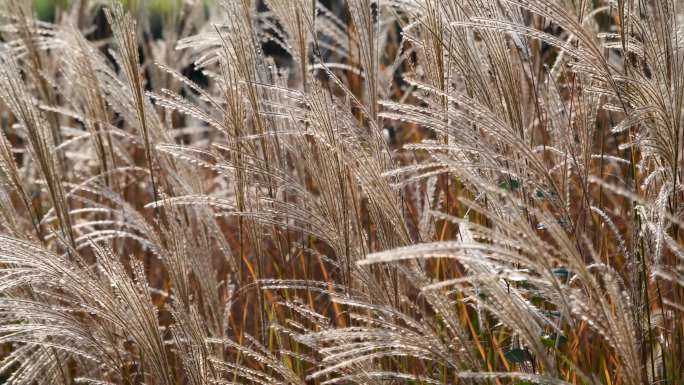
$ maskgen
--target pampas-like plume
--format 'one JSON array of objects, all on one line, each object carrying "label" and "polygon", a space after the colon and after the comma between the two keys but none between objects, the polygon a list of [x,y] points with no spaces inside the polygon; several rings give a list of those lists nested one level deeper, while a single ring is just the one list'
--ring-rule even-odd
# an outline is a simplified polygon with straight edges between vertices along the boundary
[{"label": "pampas-like plume", "polygon": [[73,0],[44,21],[36,19],[29,0],[0,1],[0,382],[11,384],[451,384],[456,383],[633,385],[682,382],[684,289],[683,200],[684,107],[683,6],[672,0],[613,1],[519,0],[196,0],[168,2],[168,9],[147,9],[144,2]]}]

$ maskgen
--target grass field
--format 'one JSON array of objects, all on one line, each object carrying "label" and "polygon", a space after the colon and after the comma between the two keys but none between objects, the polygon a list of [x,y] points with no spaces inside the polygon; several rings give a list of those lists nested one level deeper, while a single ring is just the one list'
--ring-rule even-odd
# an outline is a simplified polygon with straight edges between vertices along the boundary
[{"label": "grass field", "polygon": [[684,6],[678,0],[284,0],[82,1],[0,0],[0,383],[110,385],[303,384],[684,385],[684,187]]}]

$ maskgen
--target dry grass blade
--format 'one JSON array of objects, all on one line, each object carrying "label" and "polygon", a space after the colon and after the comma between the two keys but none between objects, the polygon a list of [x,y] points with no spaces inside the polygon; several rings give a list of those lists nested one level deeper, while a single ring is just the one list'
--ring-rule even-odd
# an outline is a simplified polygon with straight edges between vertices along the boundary
[{"label": "dry grass blade", "polygon": [[684,198],[682,158],[684,153],[684,6],[673,0],[299,0],[67,1],[0,0],[0,383],[19,384],[404,384],[595,385],[681,384],[684,380]]}]

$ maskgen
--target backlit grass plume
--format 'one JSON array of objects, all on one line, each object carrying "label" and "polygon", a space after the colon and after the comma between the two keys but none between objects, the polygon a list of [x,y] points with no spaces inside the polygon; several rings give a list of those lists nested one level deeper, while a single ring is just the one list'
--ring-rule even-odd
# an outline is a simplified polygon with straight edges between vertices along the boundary
[{"label": "backlit grass plume", "polygon": [[676,385],[684,382],[684,188],[684,7],[675,0],[184,0],[157,14],[143,2],[75,0],[58,4],[48,22],[39,18],[31,0],[4,0],[0,7],[0,382],[10,384],[471,384]]}]

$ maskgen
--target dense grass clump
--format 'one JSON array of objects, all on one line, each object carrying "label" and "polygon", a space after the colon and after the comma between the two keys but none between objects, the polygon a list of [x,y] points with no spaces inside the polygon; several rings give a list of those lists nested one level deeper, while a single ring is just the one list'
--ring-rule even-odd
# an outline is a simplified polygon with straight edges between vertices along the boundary
[{"label": "dense grass clump", "polygon": [[684,378],[684,187],[684,6],[677,0],[183,0],[160,12],[139,2],[70,0],[44,18],[31,0],[1,0],[0,11],[0,382],[11,384],[472,384],[682,385]]}]

